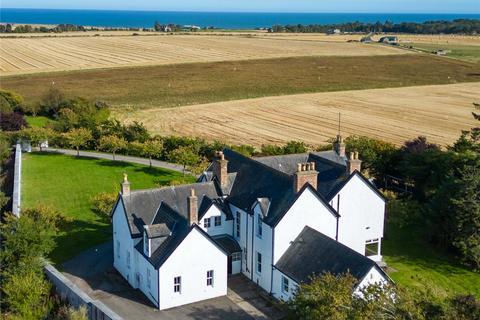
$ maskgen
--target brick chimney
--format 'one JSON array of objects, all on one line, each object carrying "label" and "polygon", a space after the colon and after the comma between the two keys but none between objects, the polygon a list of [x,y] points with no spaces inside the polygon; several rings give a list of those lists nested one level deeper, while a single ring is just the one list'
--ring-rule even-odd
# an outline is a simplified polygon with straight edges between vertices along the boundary
[{"label": "brick chimney", "polygon": [[188,197],[187,207],[188,213],[188,221],[190,226],[194,224],[198,224],[198,199],[196,195],[195,194],[195,190],[192,188]]},{"label": "brick chimney", "polygon": [[128,181],[128,177],[126,173],[124,173],[124,178],[122,183],[121,184],[121,194],[125,196],[131,195],[130,194],[130,182]]},{"label": "brick chimney", "polygon": [[315,169],[315,162],[309,162],[305,163],[297,163],[297,171],[294,175],[294,190],[297,194],[307,182],[314,188],[317,189],[317,181],[318,173]]},{"label": "brick chimney", "polygon": [[345,157],[345,148],[346,148],[345,144],[341,135],[337,135],[337,138],[335,142],[334,143],[334,151],[341,157]]},{"label": "brick chimney", "polygon": [[225,159],[223,152],[220,151],[216,153],[216,158],[213,163],[213,173],[222,187],[226,186],[228,182],[228,172],[227,170],[228,160]]},{"label": "brick chimney", "polygon": [[360,172],[361,172],[361,165],[362,161],[358,158],[359,156],[358,152],[354,151],[356,152],[350,152],[349,157],[346,162],[346,166],[347,174],[349,175],[353,173],[356,170]]}]

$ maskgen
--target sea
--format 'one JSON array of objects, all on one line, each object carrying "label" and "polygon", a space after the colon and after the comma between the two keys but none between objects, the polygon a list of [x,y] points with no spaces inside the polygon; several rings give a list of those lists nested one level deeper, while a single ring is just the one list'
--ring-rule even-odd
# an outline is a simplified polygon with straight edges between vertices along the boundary
[{"label": "sea", "polygon": [[201,27],[209,27],[229,29],[250,29],[270,27],[277,24],[281,25],[292,24],[332,24],[359,21],[360,22],[370,23],[390,21],[395,23],[408,22],[421,22],[437,20],[472,19],[480,19],[480,14],[439,14],[365,13],[274,13],[246,12],[175,12],[153,11],[124,11],[100,10],[28,9],[0,8],[0,22],[5,23],[36,24],[71,24],[100,27],[118,27],[147,28],[152,27],[155,21],[165,24],[193,25]]}]

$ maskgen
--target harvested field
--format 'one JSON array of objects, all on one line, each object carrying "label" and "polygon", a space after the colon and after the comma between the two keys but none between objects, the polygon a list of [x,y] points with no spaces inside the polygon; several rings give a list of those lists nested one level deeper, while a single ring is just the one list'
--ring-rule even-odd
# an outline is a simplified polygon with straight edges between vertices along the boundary
[{"label": "harvested field", "polygon": [[68,96],[77,96],[106,102],[112,106],[125,109],[169,107],[288,94],[381,88],[455,83],[480,81],[480,64],[471,64],[425,54],[358,57],[301,57],[205,63],[166,65],[161,66],[121,68],[50,73],[4,77],[0,78],[0,88],[15,91],[23,96],[28,103],[37,103],[53,83]]},{"label": "harvested field", "polygon": [[245,36],[205,36],[183,35],[164,35],[160,36],[70,37],[0,38],[0,75],[6,75],[84,69],[147,65],[171,64],[177,63],[223,61],[274,58],[296,56],[364,56],[404,54],[409,52],[390,47],[375,45],[365,45],[358,43],[325,43],[317,41],[298,41],[294,39]]},{"label": "harvested field", "polygon": [[118,113],[117,116],[126,122],[135,121],[143,122],[149,129],[156,133],[203,137],[207,139],[217,139],[234,143],[246,143],[258,146],[265,143],[282,143],[291,140],[301,140],[309,144],[320,144],[337,134],[339,111],[342,116],[342,134],[347,135],[364,135],[401,145],[404,141],[423,134],[431,141],[443,145],[450,144],[458,138],[462,130],[471,128],[476,124],[471,115],[473,109],[472,102],[480,100],[480,82],[450,85],[428,86],[308,94],[234,101],[165,109],[142,110],[129,113]]}]

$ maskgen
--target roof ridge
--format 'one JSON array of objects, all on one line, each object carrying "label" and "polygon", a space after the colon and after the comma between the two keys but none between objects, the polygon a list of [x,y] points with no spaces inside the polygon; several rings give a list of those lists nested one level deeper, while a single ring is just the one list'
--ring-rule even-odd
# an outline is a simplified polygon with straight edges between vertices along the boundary
[{"label": "roof ridge", "polygon": [[176,185],[172,186],[164,186],[156,188],[141,189],[133,190],[129,193],[132,194],[136,194],[149,192],[165,190],[170,189],[176,190],[174,189],[185,187],[199,185],[206,185],[213,184],[213,182],[211,181],[206,181],[204,182],[197,182],[185,184]]},{"label": "roof ridge", "polygon": [[273,168],[256,160],[252,157],[248,157],[240,153],[228,148],[224,148],[224,150],[228,150],[228,151],[232,152],[237,155],[240,156],[250,162],[260,166],[268,170],[268,171],[278,175],[282,177],[282,178],[286,178],[290,180],[292,176],[280,171]]},{"label": "roof ridge", "polygon": [[307,225],[306,225],[302,231],[297,237],[298,238],[307,228],[319,234],[323,237],[330,241],[334,242],[342,247],[347,249],[357,256],[362,258],[363,259],[367,259],[367,261],[371,262],[372,266],[373,265],[377,264],[372,260],[366,256],[358,252],[344,244],[340,242],[339,241],[329,237],[321,232]]}]

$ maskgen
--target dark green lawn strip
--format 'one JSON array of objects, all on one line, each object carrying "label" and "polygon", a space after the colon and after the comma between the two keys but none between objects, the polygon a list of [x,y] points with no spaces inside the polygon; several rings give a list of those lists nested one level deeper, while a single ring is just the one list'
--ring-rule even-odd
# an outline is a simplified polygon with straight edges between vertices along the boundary
[{"label": "dark green lawn strip", "polygon": [[[98,217],[91,209],[91,197],[101,192],[115,192],[119,190],[119,185],[125,171],[128,175],[132,189],[144,189],[167,184],[173,180],[179,180],[183,178],[181,174],[176,172],[134,164],[87,158],[78,158],[70,156],[40,153],[25,154],[22,169],[22,208],[34,206],[38,204],[45,204],[61,211],[74,220],[56,236],[57,247],[50,256],[53,262],[58,264],[67,260],[80,252],[93,246],[104,242],[111,238],[111,226],[109,222]],[[193,181],[194,177],[187,177],[187,181]]]},{"label": "dark green lawn strip", "polygon": [[480,274],[472,271],[460,264],[456,258],[443,254],[441,248],[435,248],[420,239],[419,232],[413,228],[405,229],[401,229],[390,226],[387,231],[387,236],[383,244],[383,254],[388,266],[397,271],[389,274],[396,283],[409,287],[414,287],[421,288],[427,286],[433,289],[434,293],[441,296],[449,296],[462,293],[469,293],[480,297]]},{"label": "dark green lawn strip", "polygon": [[480,64],[474,64],[423,54],[407,54],[405,55],[353,57],[299,57],[257,60],[207,63],[198,63],[110,69],[101,69],[2,77],[0,83],[1,88],[15,91],[24,96],[29,103],[38,102],[48,89],[52,82],[69,96],[77,96],[104,101],[114,106],[130,106],[142,108],[159,107],[167,107],[250,98],[301,93],[335,91],[454,83],[480,81]]}]

